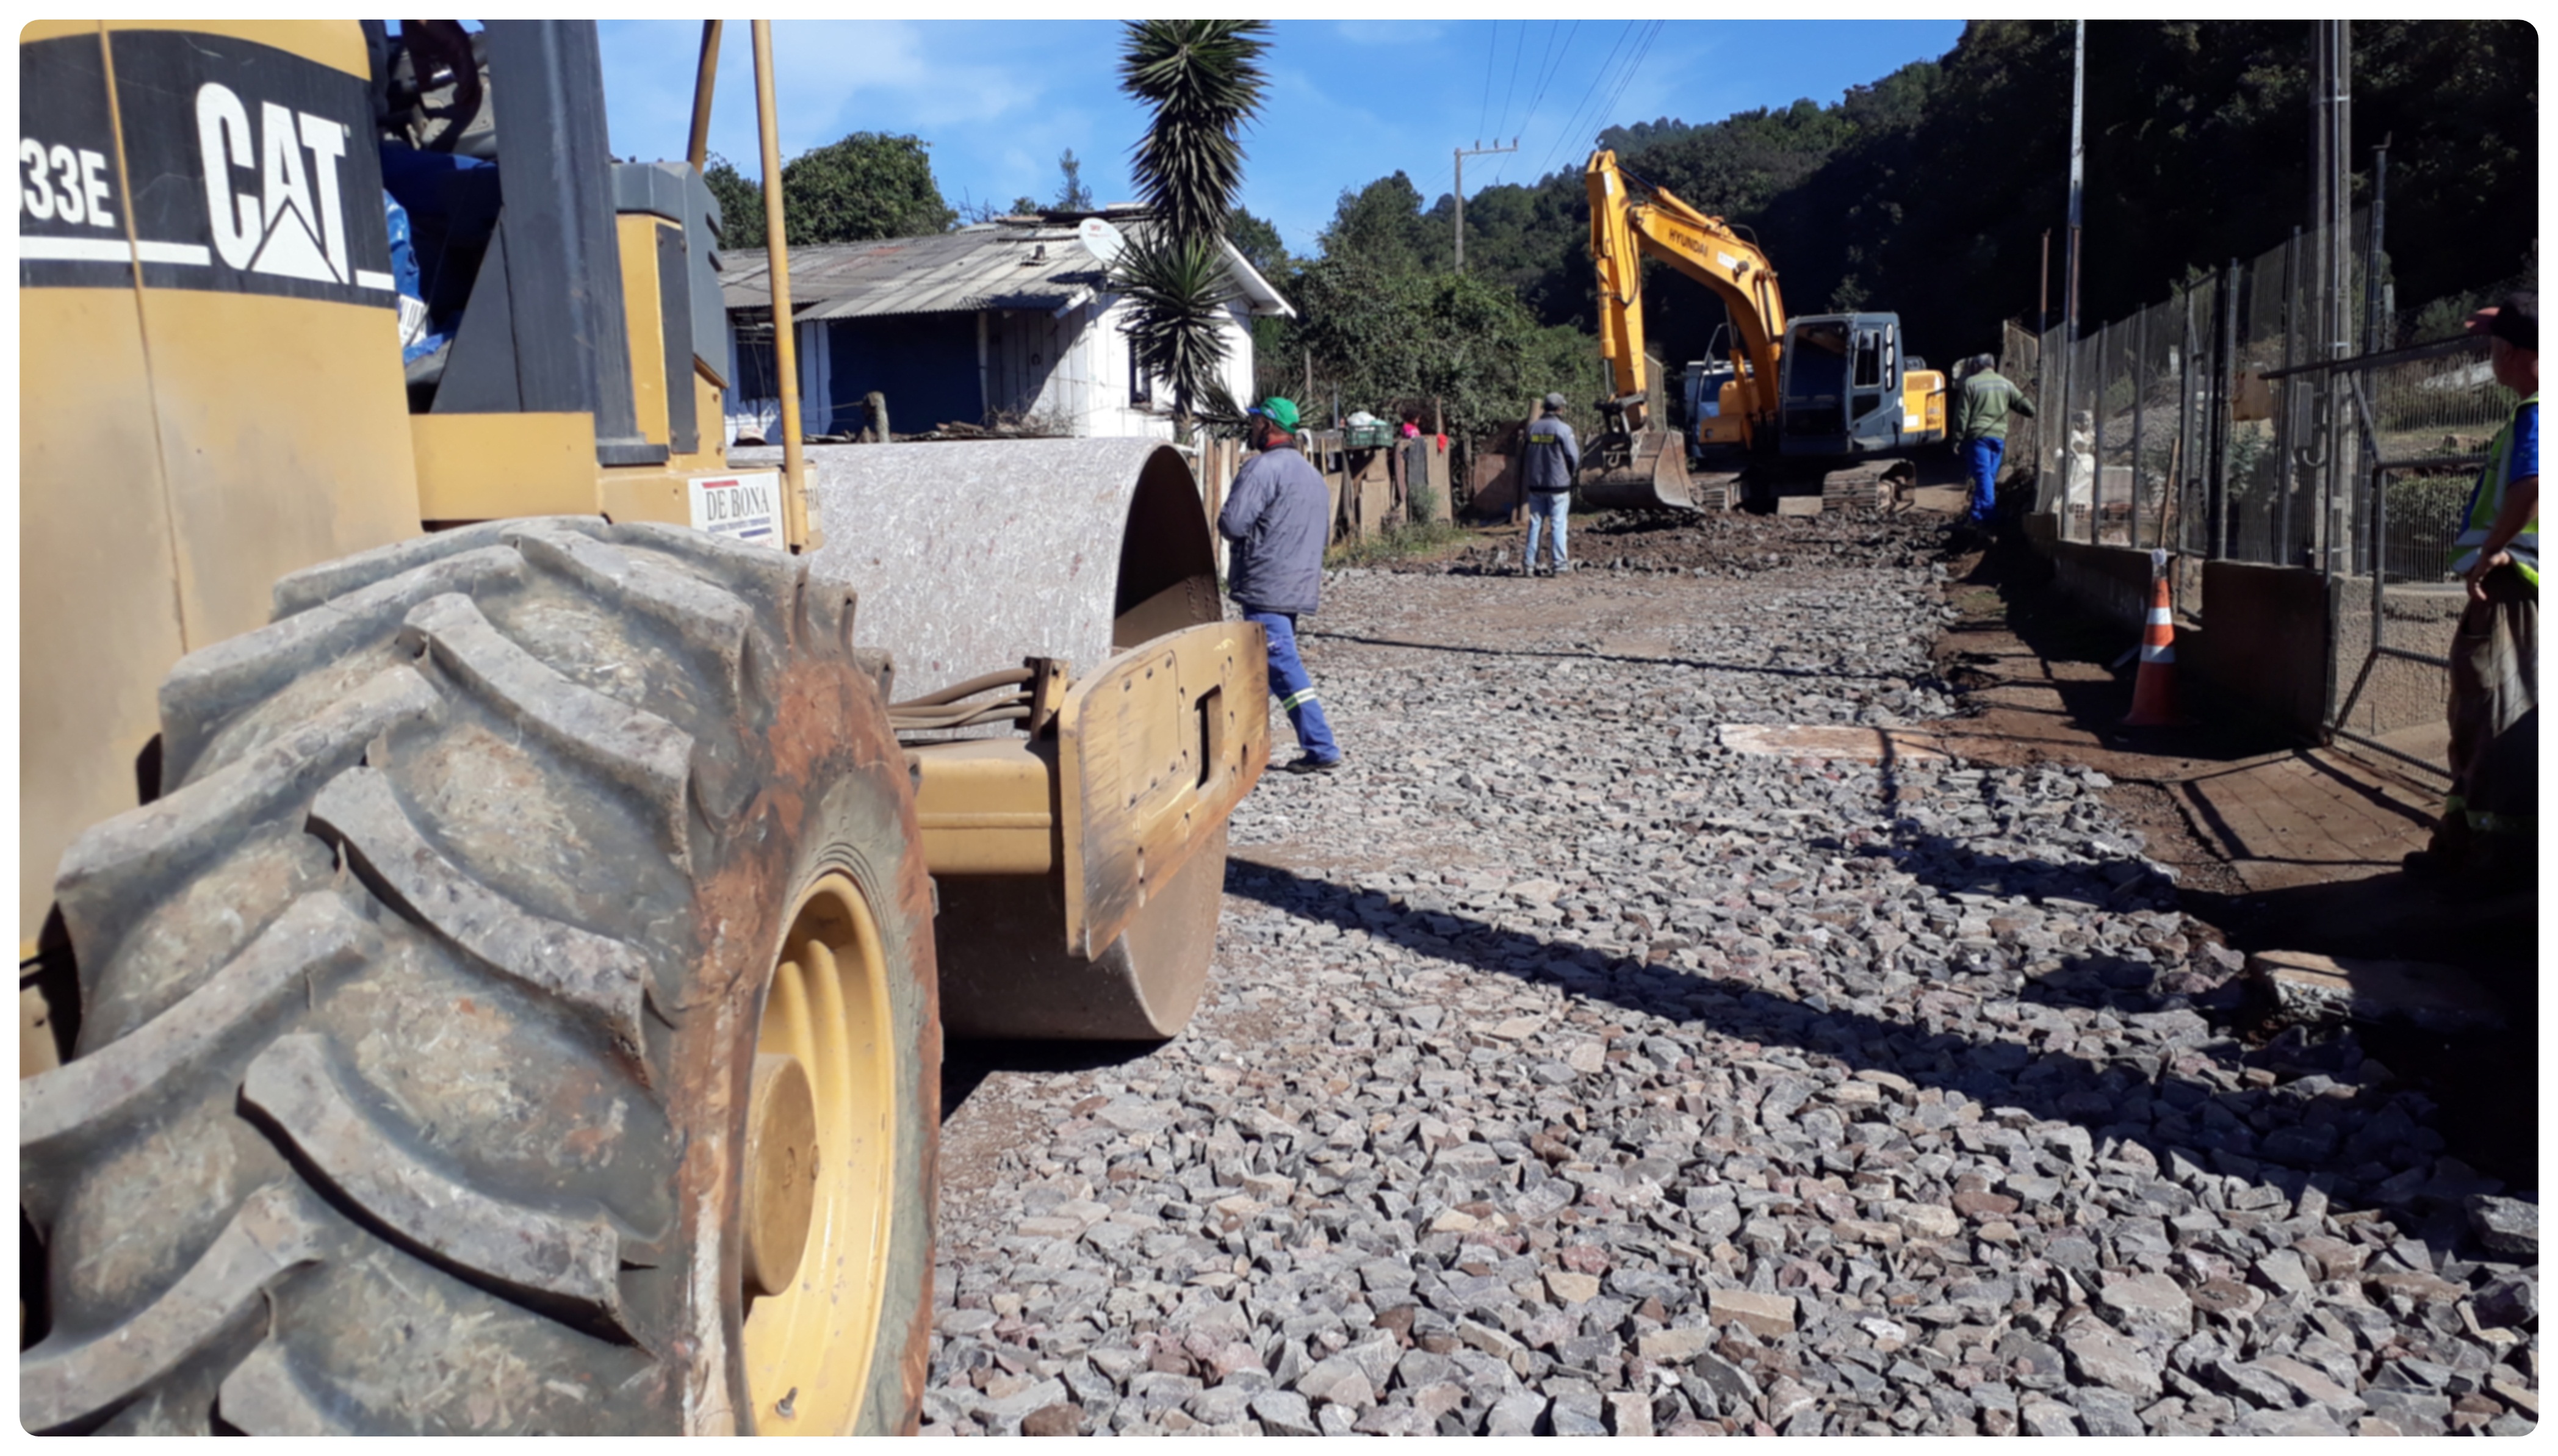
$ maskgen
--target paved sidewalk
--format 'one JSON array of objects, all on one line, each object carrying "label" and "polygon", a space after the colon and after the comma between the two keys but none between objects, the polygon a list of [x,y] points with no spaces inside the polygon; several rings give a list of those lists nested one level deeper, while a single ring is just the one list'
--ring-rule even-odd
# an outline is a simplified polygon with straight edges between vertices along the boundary
[{"label": "paved sidewalk", "polygon": [[2437,801],[2405,782],[2334,750],[2312,749],[2268,756],[2183,780],[2173,789],[2202,835],[2255,894],[2394,873],[2406,852],[2424,847]]}]

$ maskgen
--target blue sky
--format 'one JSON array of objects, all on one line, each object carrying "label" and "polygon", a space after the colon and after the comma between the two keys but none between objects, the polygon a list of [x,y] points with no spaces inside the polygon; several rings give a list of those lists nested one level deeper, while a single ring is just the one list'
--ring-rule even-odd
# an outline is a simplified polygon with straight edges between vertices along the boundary
[{"label": "blue sky", "polygon": [[[1600,127],[1666,116],[1698,123],[1806,96],[1824,103],[1913,60],[1939,58],[1959,37],[1962,21],[1420,20],[1275,22],[1264,110],[1248,135],[1243,206],[1276,223],[1291,251],[1311,252],[1343,190],[1403,169],[1430,200],[1450,190],[1453,147],[1520,141],[1517,155],[1468,159],[1467,191],[1580,165]],[[1114,86],[1119,23],[1105,20],[780,21],[774,23],[783,158],[862,129],[915,134],[930,143],[936,179],[951,203],[1055,197],[1060,152],[1071,147],[1098,202],[1130,200],[1125,160],[1146,119]],[[698,21],[606,22],[601,25],[613,149],[620,157],[678,158],[687,139]],[[711,144],[752,176],[758,171],[751,54],[744,22],[726,26]]]}]

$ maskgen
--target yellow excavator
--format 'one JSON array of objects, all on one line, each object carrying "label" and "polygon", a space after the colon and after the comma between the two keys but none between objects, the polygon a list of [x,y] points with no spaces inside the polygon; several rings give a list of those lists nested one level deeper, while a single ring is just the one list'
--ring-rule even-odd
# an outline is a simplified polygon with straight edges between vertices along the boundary
[{"label": "yellow excavator", "polygon": [[[1906,453],[1945,438],[1945,376],[1907,353],[1898,315],[1873,312],[1787,317],[1776,267],[1747,230],[1701,212],[1623,171],[1613,150],[1600,149],[1585,169],[1604,355],[1610,363],[1614,394],[1598,406],[1610,424],[1585,454],[1581,491],[1588,504],[1605,509],[1693,510],[1705,502],[1733,505],[1736,488],[1751,487],[1763,498],[1807,480],[1826,497],[1868,500],[1916,472]],[[1639,296],[1642,257],[1655,256],[1716,293],[1731,321],[1693,389],[1695,417],[1685,440],[1668,428],[1656,366],[1647,359]]]},{"label": "yellow excavator", "polygon": [[[727,457],[719,208],[701,177],[719,26],[706,26],[686,161],[618,163],[606,139],[601,48],[592,22],[34,22],[21,29],[21,1421],[30,1431],[114,1434],[887,1433],[916,1427],[928,1360],[942,1035],[1165,1039],[1202,996],[1218,920],[1228,814],[1267,764],[1267,693],[1259,629],[1222,621],[1202,492],[1178,451],[1153,439],[868,445],[805,460],[797,437],[785,247],[771,256],[785,449],[778,469]],[[783,239],[768,27],[755,25],[768,237]]]}]

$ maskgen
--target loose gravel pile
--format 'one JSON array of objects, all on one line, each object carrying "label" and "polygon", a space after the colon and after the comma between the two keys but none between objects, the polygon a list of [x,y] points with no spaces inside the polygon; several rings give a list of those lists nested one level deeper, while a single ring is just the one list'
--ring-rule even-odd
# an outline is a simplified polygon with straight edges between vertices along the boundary
[{"label": "loose gravel pile", "polygon": [[[927,1433],[2521,1433],[2536,1420],[2536,1194],[2514,1195],[2443,1155],[2431,1105],[2346,1036],[2240,1039],[2238,957],[2176,909],[2173,886],[2101,801],[2095,773],[1743,757],[1717,745],[1720,722],[1892,723],[1948,710],[1925,665],[1941,570],[1869,564],[1719,582],[1624,575],[1545,583],[1347,572],[1329,585],[1308,655],[1353,765],[1330,780],[1271,775],[1237,813],[1215,987],[1189,1035],[1091,1071],[992,1076],[951,1122]],[[1676,623],[1667,653],[1601,652],[1596,640],[1630,614]],[[1773,521],[1795,559],[1821,557],[1813,531],[1874,532],[1872,521]]]}]

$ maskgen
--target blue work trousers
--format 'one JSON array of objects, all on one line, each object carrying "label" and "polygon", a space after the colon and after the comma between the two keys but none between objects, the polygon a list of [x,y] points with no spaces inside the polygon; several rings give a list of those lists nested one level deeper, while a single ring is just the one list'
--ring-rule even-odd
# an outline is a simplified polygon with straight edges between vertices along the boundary
[{"label": "blue work trousers", "polygon": [[1568,564],[1566,526],[1570,498],[1569,491],[1542,492],[1530,491],[1525,494],[1529,510],[1523,569],[1532,571],[1535,567],[1541,525],[1550,522],[1552,543],[1552,562],[1555,567],[1562,568]]},{"label": "blue work trousers", "polygon": [[2003,456],[2004,442],[2002,438],[1988,437],[1970,440],[1968,447],[1968,463],[1972,479],[1969,517],[1974,522],[1987,522],[1991,517],[1995,501],[1995,481]]},{"label": "blue work trousers", "polygon": [[1266,637],[1269,690],[1287,714],[1305,755],[1319,762],[1334,762],[1342,754],[1299,653],[1294,627],[1295,615],[1247,609],[1243,619],[1262,626]]}]

